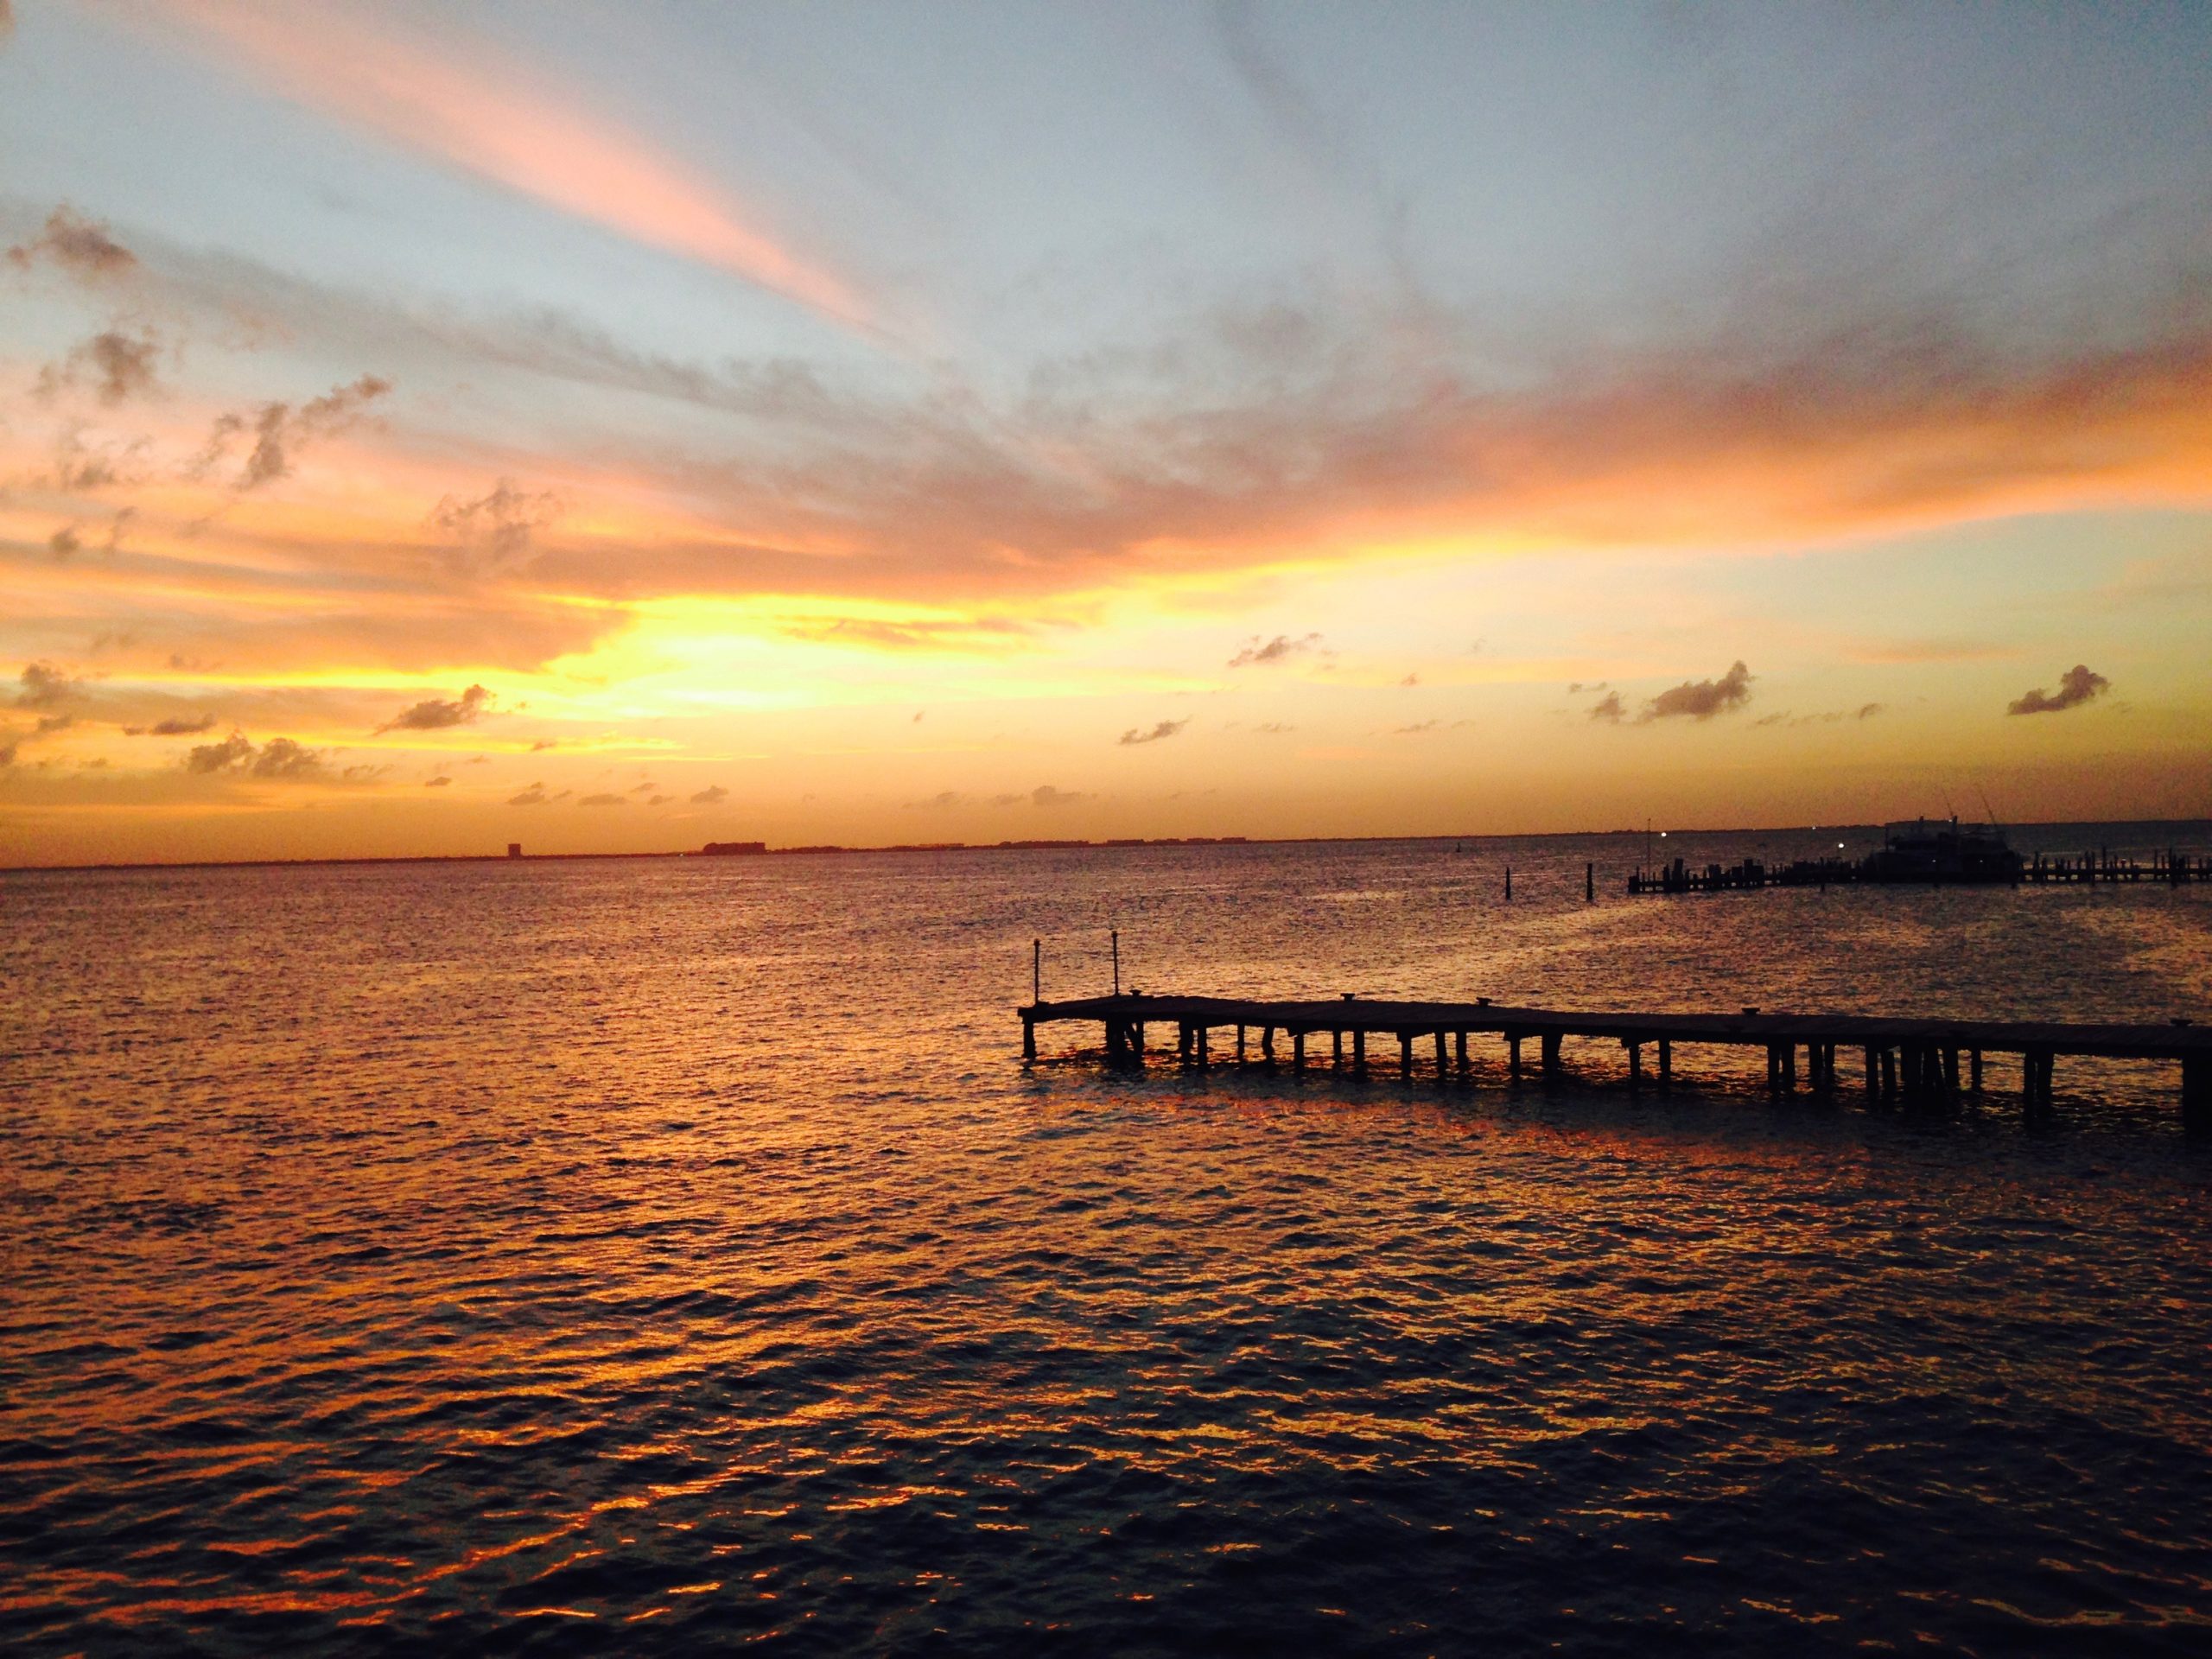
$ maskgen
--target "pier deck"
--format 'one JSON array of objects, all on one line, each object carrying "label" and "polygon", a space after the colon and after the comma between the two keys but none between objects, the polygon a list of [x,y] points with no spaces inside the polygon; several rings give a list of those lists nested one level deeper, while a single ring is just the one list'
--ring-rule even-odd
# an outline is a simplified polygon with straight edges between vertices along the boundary
[{"label": "pier deck", "polygon": [[[1541,1074],[1560,1073],[1562,1039],[1616,1041],[1625,1053],[1630,1086],[1671,1084],[1675,1046],[1692,1044],[1765,1050],[1770,1088],[1786,1093],[1803,1084],[1816,1094],[1839,1088],[1838,1055],[1854,1051],[1862,1088],[1872,1096],[1917,1098],[1982,1090],[1986,1055],[2018,1055],[2023,1101],[2031,1114],[2050,1105],[2055,1063],[2058,1058],[2158,1060],[2178,1066],[2183,1118],[2191,1129],[2212,1130],[2212,1027],[2177,1019],[2159,1024],[2088,1024],[1771,1013],[1749,1007],[1736,1013],[1574,1012],[1472,1002],[1383,1001],[1342,996],[1333,1001],[1274,1001],[1135,994],[1036,1003],[1021,1008],[1025,1058],[1036,1058],[1036,1027],[1053,1022],[1098,1022],[1109,1063],[1141,1062],[1147,1025],[1173,1025],[1179,1060],[1202,1068],[1213,1061],[1212,1033],[1233,1031],[1236,1062],[1278,1060],[1278,1033],[1287,1042],[1292,1070],[1306,1070],[1310,1039],[1328,1039],[1327,1062],[1366,1073],[1370,1038],[1397,1040],[1397,1070],[1410,1082],[1421,1063],[1416,1046],[1433,1043],[1433,1074],[1440,1082],[1471,1072],[1470,1039],[1479,1034],[1503,1039],[1509,1075],[1523,1075],[1522,1044],[1535,1040]],[[1648,1079],[1643,1061],[1647,1047],[1657,1062]]]}]

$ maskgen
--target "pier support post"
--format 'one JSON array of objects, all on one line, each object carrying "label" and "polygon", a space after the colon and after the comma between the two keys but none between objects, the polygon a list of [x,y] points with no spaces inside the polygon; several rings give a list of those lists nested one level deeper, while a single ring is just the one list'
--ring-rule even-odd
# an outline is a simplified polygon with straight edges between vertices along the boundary
[{"label": "pier support post", "polygon": [[1189,1020],[1179,1020],[1178,1024],[1178,1058],[1180,1063],[1188,1064],[1192,1057],[1193,1040],[1193,1027]]},{"label": "pier support post", "polygon": [[1023,1015],[1023,1057],[1026,1061],[1034,1061],[1037,1057],[1034,1019],[1027,1015]]},{"label": "pier support post", "polygon": [[1362,1077],[1365,1076],[1367,1069],[1364,1028],[1356,1028],[1353,1033],[1353,1068],[1356,1074]]},{"label": "pier support post", "polygon": [[1202,1022],[1197,1027],[1196,1041],[1196,1065],[1200,1069],[1206,1069],[1209,1064],[1208,1041],[1210,1027]]},{"label": "pier support post", "polygon": [[1399,1038],[1401,1047],[1402,1079],[1410,1081],[1413,1071],[1413,1036],[1411,1033],[1400,1032]]},{"label": "pier support post", "polygon": [[1983,1091],[1984,1051],[1977,1047],[1969,1050],[1969,1086],[1972,1092],[1978,1095]]},{"label": "pier support post", "polygon": [[1302,1074],[1306,1067],[1306,1032],[1301,1027],[1293,1031],[1293,1062],[1294,1072]]},{"label": "pier support post", "polygon": [[1262,1051],[1263,1058],[1271,1064],[1275,1059],[1275,1048],[1274,1045],[1275,1029],[1273,1026],[1262,1027]]},{"label": "pier support post", "polygon": [[1240,1065],[1245,1063],[1247,1058],[1247,1027],[1242,1021],[1236,1026],[1236,1059]]},{"label": "pier support post", "polygon": [[1471,1071],[1469,1053],[1469,1033],[1464,1029],[1456,1032],[1456,1063],[1458,1071],[1463,1077]]},{"label": "pier support post", "polygon": [[1880,1063],[1877,1049],[1870,1045],[1862,1048],[1862,1059],[1865,1091],[1870,1096],[1878,1096],[1880,1091]]},{"label": "pier support post", "polygon": [[1440,1084],[1448,1077],[1449,1071],[1446,1055],[1447,1035],[1440,1027],[1434,1034],[1434,1044],[1436,1065]]},{"label": "pier support post", "polygon": [[1657,1043],[1658,1062],[1658,1085],[1662,1092],[1671,1089],[1672,1061],[1672,1045],[1670,1039],[1662,1039]]},{"label": "pier support post", "polygon": [[1509,1075],[1515,1082],[1520,1080],[1522,1075],[1522,1036],[1517,1033],[1508,1033],[1507,1037],[1509,1050]]},{"label": "pier support post", "polygon": [[1629,1082],[1631,1091],[1640,1091],[1643,1084],[1642,1043],[1624,1040],[1624,1046],[1627,1052],[1629,1061]]},{"label": "pier support post", "polygon": [[2182,1063],[2182,1110],[2184,1130],[2193,1135],[2212,1134],[2212,1052],[2185,1055]]},{"label": "pier support post", "polygon": [[1341,1067],[1344,1057],[1343,1032],[1341,1028],[1332,1028],[1331,1033],[1332,1039],[1332,1062],[1333,1066]]},{"label": "pier support post", "polygon": [[1956,1047],[1947,1046],[1942,1049],[1943,1085],[1947,1091],[1955,1094],[1959,1092],[1961,1084],[1960,1050]]},{"label": "pier support post", "polygon": [[1557,1076],[1560,1069],[1560,1034],[1556,1033],[1545,1033],[1541,1037],[1541,1069],[1546,1077],[1550,1078]]}]

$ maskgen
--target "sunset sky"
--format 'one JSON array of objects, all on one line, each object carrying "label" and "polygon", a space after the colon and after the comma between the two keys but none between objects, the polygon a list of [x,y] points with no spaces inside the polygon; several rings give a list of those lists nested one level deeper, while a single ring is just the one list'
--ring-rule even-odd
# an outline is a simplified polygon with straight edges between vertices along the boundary
[{"label": "sunset sky", "polygon": [[2212,814],[2212,7],[451,4],[0,3],[0,861],[682,848],[712,839],[868,842],[1147,835],[1438,833],[1872,820],[1950,806],[2017,819]]}]

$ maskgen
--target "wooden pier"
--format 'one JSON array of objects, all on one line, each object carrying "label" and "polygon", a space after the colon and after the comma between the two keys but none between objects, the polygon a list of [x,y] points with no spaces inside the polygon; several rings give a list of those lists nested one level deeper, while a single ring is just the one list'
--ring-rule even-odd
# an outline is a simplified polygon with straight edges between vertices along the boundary
[{"label": "wooden pier", "polygon": [[[1766,888],[1872,885],[1914,887],[1962,884],[1942,877],[1911,878],[1872,874],[1869,861],[1828,858],[1771,864],[1751,859],[1726,868],[1715,862],[1695,868],[1679,858],[1655,869],[1638,868],[1628,876],[1627,891],[1632,895],[1668,895],[1758,890]],[[2016,875],[2006,880],[1977,880],[1963,884],[1985,887],[2106,885],[2180,887],[2212,884],[2212,856],[2170,850],[2145,860],[2088,851],[2076,856],[2037,855],[2022,864]]]},{"label": "wooden pier", "polygon": [[1771,1092],[1832,1095],[1843,1087],[1838,1058],[1851,1056],[1859,1087],[1875,1100],[1930,1100],[1983,1092],[1986,1056],[2017,1056],[2019,1096],[2031,1117],[2050,1107],[2056,1062],[2114,1058],[2164,1062],[2177,1067],[2183,1121],[2192,1132],[2212,1132],[2212,1028],[2177,1018],[2163,1024],[2084,1024],[1764,1013],[1755,1007],[1733,1014],[1571,1012],[1471,1002],[1372,1001],[1346,994],[1332,1001],[1262,1001],[1134,993],[1057,1002],[1037,1001],[1020,1009],[1025,1059],[1037,1058],[1037,1027],[1055,1022],[1098,1022],[1109,1064],[1142,1065],[1148,1026],[1173,1027],[1178,1062],[1198,1069],[1214,1063],[1216,1033],[1237,1065],[1287,1063],[1294,1074],[1322,1062],[1367,1075],[1370,1039],[1396,1046],[1395,1071],[1408,1083],[1425,1074],[1441,1084],[1471,1075],[1471,1039],[1501,1039],[1509,1077],[1524,1077],[1524,1045],[1535,1044],[1534,1068],[1544,1078],[1562,1074],[1561,1042],[1569,1037],[1618,1045],[1630,1089],[1671,1086],[1677,1049],[1688,1046],[1764,1049]]}]

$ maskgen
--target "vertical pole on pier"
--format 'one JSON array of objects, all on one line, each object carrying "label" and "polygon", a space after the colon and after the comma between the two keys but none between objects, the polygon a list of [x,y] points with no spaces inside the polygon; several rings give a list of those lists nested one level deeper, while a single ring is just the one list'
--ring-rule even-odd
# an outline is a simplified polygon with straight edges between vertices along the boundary
[{"label": "vertical pole on pier", "polygon": [[1586,863],[1586,902],[1594,902],[1594,861]]},{"label": "vertical pole on pier", "polygon": [[1033,1061],[1037,1058],[1034,1020],[1025,1014],[1023,1017],[1023,1057],[1026,1061]]},{"label": "vertical pole on pier", "polygon": [[1033,938],[1033,1003],[1041,1001],[1041,938]]},{"label": "vertical pole on pier", "polygon": [[1113,968],[1113,994],[1118,997],[1121,993],[1121,980],[1119,969],[1118,930],[1109,930],[1109,936]]}]

